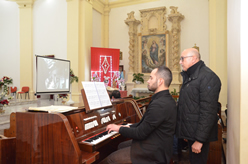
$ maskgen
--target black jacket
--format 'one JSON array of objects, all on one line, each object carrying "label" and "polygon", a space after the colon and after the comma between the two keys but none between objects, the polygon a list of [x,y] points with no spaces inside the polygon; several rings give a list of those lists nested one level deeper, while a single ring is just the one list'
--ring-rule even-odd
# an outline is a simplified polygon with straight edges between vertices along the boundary
[{"label": "black jacket", "polygon": [[119,131],[121,135],[133,139],[131,147],[131,159],[133,164],[152,164],[159,163],[164,164],[169,163],[170,157],[171,159],[172,153],[173,135],[175,131],[176,121],[176,104],[174,100],[167,89],[159,92],[152,96],[152,99],[149,105],[147,110],[142,118],[139,123],[134,124],[129,127],[131,128],[121,127]]},{"label": "black jacket", "polygon": [[181,88],[180,93],[178,105],[178,113],[176,133],[179,138],[187,139],[194,141],[198,141],[202,143],[206,142],[215,141],[218,139],[218,127],[217,123],[218,119],[217,113],[219,108],[218,100],[221,87],[221,82],[217,75],[207,67],[205,65],[203,61],[200,61],[194,65],[187,70],[187,72],[182,72],[181,74],[183,77],[183,84]]}]

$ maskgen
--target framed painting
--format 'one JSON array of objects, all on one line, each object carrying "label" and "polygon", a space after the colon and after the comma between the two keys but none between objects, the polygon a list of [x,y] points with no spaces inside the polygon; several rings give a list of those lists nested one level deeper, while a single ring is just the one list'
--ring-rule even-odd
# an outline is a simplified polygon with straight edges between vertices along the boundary
[{"label": "framed painting", "polygon": [[147,35],[141,36],[141,72],[144,73],[149,73],[155,68],[162,65],[168,65],[167,57],[168,53],[168,34],[163,34]]}]

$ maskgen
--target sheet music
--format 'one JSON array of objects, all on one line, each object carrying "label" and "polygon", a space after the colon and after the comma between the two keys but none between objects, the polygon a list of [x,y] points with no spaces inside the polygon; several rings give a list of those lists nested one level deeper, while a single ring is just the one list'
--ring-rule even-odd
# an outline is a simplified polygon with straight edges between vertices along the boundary
[{"label": "sheet music", "polygon": [[106,88],[103,82],[82,82],[82,83],[86,96],[90,109],[90,110],[98,108],[105,106],[107,106],[112,105],[111,100],[110,102],[109,96],[107,92]]},{"label": "sheet music", "polygon": [[107,92],[106,88],[103,82],[95,82],[95,84],[99,97],[100,101],[102,105],[103,106],[107,106],[112,105],[112,104],[110,100],[109,95]]},{"label": "sheet music", "polygon": [[99,108],[101,107],[101,103],[100,103],[97,91],[95,87],[95,84],[92,82],[82,82],[82,83],[86,96],[90,109],[94,109]]}]

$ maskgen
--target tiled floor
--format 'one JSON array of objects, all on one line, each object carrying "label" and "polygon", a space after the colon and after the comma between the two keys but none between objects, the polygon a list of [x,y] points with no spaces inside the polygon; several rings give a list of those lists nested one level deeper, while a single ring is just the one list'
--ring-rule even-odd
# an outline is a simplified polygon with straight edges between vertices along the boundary
[{"label": "tiled floor", "polygon": [[[173,164],[190,164],[189,159],[189,153],[187,150],[186,152],[182,152],[182,154],[178,155],[173,155],[173,160],[174,158]],[[225,160],[223,156],[222,157],[221,164],[225,164]]]}]

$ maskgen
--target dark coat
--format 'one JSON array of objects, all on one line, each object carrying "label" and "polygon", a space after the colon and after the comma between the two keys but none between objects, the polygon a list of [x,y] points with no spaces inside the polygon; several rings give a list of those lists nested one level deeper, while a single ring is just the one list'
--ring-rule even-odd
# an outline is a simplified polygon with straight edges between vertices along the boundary
[{"label": "dark coat", "polygon": [[219,93],[221,88],[221,84],[220,80],[216,74],[207,67],[205,65],[203,61],[200,61],[193,66],[189,68],[187,72],[182,72],[183,80],[183,84],[181,88],[180,93],[178,105],[178,113],[176,133],[179,138],[187,139],[194,141],[198,141],[202,143],[207,142],[214,141],[218,140],[218,127],[217,123],[218,119],[217,113],[219,108],[218,97],[219,99]]},{"label": "dark coat", "polygon": [[147,110],[139,123],[134,124],[129,127],[131,128],[121,127],[119,131],[121,135],[133,139],[131,147],[131,159],[133,164],[152,164],[159,163],[164,164],[168,163],[172,155],[173,139],[173,135],[175,131],[176,121],[176,116],[177,114],[176,109],[176,105],[175,101],[170,94],[168,90],[164,90],[153,95],[150,103]]}]

